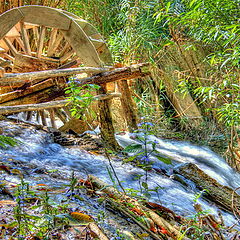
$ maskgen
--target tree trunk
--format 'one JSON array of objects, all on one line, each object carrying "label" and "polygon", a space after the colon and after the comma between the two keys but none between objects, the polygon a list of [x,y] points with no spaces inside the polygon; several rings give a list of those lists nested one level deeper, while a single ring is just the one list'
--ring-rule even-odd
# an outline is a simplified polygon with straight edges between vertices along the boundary
[{"label": "tree trunk", "polygon": [[135,107],[134,109],[134,104],[130,90],[128,84],[127,80],[122,80],[117,82],[119,92],[123,94],[122,95],[120,99],[124,114],[124,116],[126,119],[129,130],[130,131],[136,130],[137,128],[137,115]]},{"label": "tree trunk", "polygon": [[[115,151],[117,151],[121,150],[121,148],[115,139],[114,130],[110,108],[109,100],[99,100],[98,102],[99,120],[100,124],[101,136],[106,146]],[[106,94],[107,92],[106,88],[106,84],[103,84],[99,90],[97,90],[98,94]]]}]

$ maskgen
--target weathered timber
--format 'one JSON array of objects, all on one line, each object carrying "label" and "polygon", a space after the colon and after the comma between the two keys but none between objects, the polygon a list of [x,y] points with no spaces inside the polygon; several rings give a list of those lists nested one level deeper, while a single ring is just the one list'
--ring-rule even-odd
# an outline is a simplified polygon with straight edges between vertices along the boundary
[{"label": "weathered timber", "polygon": [[124,116],[126,119],[127,124],[130,131],[136,130],[138,128],[137,125],[137,115],[135,107],[134,109],[134,104],[130,90],[127,80],[122,80],[117,82],[118,86],[118,89],[122,94],[121,98],[120,98],[124,114]]},{"label": "weathered timber", "polygon": [[54,128],[57,128],[55,120],[55,114],[54,109],[49,109],[49,111],[48,109],[50,118],[51,122],[51,126]]},{"label": "weathered timber", "polygon": [[2,39],[14,26],[15,25],[21,20],[22,20],[24,16],[23,15],[18,9],[14,9],[10,11],[8,11],[6,12],[1,15],[1,24],[0,39]]},{"label": "weathered timber", "polygon": [[234,195],[234,202],[232,202],[232,195],[234,191],[234,190],[229,187],[225,186],[222,185],[208,175],[194,164],[190,163],[187,163],[175,170],[178,173],[188,179],[189,179],[195,183],[197,187],[201,190],[209,190],[205,192],[203,196],[213,202],[214,202],[221,207],[226,210],[233,212],[232,205],[233,203],[236,208],[240,213],[240,196],[236,192]]},{"label": "weathered timber", "polygon": [[25,26],[24,22],[20,22],[20,25],[21,33],[24,45],[24,48],[27,54],[31,56],[31,50],[29,38],[27,31],[25,27]]},{"label": "weathered timber", "polygon": [[60,62],[57,62],[50,59],[39,59],[39,58],[21,54],[18,53],[15,57],[14,59],[13,66],[14,64],[13,72],[16,73],[32,72],[37,71],[43,71],[49,69],[54,69],[58,68]]},{"label": "weathered timber", "polygon": [[96,223],[92,222],[88,224],[88,226],[92,233],[94,233],[94,234],[98,239],[105,240],[109,240],[109,239],[102,231],[98,226]]},{"label": "weathered timber", "polygon": [[14,99],[20,98],[35,92],[40,91],[47,88],[51,87],[55,85],[57,85],[57,80],[49,79],[35,85],[29,87],[24,90],[25,91],[18,90],[6,93],[0,95],[0,103],[2,103],[10,101]]},{"label": "weathered timber", "polygon": [[[5,74],[5,76],[1,78],[0,79],[0,87],[7,86],[12,86],[19,87],[23,85],[26,81],[30,82],[34,80],[41,79],[63,76],[68,76],[76,74],[85,73],[97,73],[104,72],[109,70],[109,68],[102,68],[84,67],[80,67],[78,68],[59,69],[40,71],[36,72],[20,73],[13,73]],[[87,78],[86,81],[88,80]]]},{"label": "weathered timber", "polygon": [[151,74],[148,67],[150,65],[147,63],[144,63],[140,64],[132,65],[128,67],[118,68],[111,71],[109,71],[103,72],[93,76],[87,78],[79,79],[78,82],[79,85],[90,84],[95,84],[99,85],[121,80],[125,80],[143,77],[147,76]]},{"label": "weathered timber", "polygon": [[[173,221],[170,223],[166,220],[150,209],[144,206],[139,202],[118,191],[116,188],[110,186],[98,178],[92,175],[88,175],[88,179],[91,183],[93,187],[97,189],[101,189],[101,191],[107,194],[113,198],[119,200],[117,201],[126,202],[131,202],[132,205],[136,208],[140,210],[145,216],[150,217],[150,218],[155,224],[161,228],[165,228],[167,231],[169,235],[167,236],[172,237],[169,239],[177,239],[181,236],[182,238],[180,239],[185,240],[189,240],[189,238],[182,236],[181,231],[180,233],[178,223]],[[157,235],[158,238],[153,238],[156,239],[161,239],[161,236]]]},{"label": "weathered timber", "polygon": [[[10,114],[18,112],[29,111],[37,111],[45,109],[58,108],[66,106],[69,101],[67,100],[57,100],[59,101],[54,101],[41,103],[37,104],[30,104],[11,106],[4,106],[0,107],[0,114],[4,115],[5,114]],[[108,94],[104,94],[95,96],[93,99],[94,100],[103,100],[121,96],[121,94],[117,93],[110,93]]]},{"label": "weathered timber", "polygon": [[5,69],[1,67],[0,68],[0,77],[3,77],[5,72]]},{"label": "weathered timber", "polygon": [[98,67],[102,65],[101,61],[96,50],[94,46],[88,37],[82,29],[77,23],[74,19],[71,19],[71,24],[68,30],[67,31],[63,30],[60,31],[63,33],[65,39],[69,42],[70,42],[72,47],[83,63],[93,67]]},{"label": "weathered timber", "polygon": [[118,68],[111,71],[109,71],[109,68],[98,68],[86,67],[74,68],[49,70],[36,72],[23,73],[15,74],[7,74],[2,78],[0,78],[0,86],[19,86],[23,85],[27,81],[32,81],[38,79],[43,79],[53,77],[62,76],[66,76],[83,73],[99,73],[93,76],[77,80],[79,85],[90,84],[103,84],[115,81],[131,79],[143,77],[150,75],[150,71],[148,69],[148,64],[144,63],[140,64],[133,65],[129,67]]},{"label": "weathered timber", "polygon": [[63,112],[62,112],[60,108],[54,108],[54,111],[58,118],[65,124],[67,122],[67,118]]},{"label": "weathered timber", "polygon": [[[109,148],[113,150],[118,152],[118,151],[122,150],[122,149],[118,143],[115,138],[114,132],[114,128],[112,122],[112,118],[110,110],[110,105],[109,101],[105,99],[106,100],[102,100],[98,101],[99,118],[101,134],[101,136],[105,145]],[[104,96],[107,92],[106,88],[106,84],[102,84],[100,89],[98,90],[97,91],[98,94],[104,94]]]},{"label": "weathered timber", "polygon": [[40,110],[39,112],[41,117],[42,123],[43,126],[47,126],[47,123],[45,114],[44,110]]}]

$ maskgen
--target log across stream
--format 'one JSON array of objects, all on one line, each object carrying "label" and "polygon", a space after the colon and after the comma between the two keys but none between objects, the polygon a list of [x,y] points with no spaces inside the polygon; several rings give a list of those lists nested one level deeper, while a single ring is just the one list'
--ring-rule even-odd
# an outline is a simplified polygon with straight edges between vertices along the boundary
[{"label": "log across stream", "polygon": [[[150,189],[155,190],[151,192],[151,202],[156,202],[170,209],[181,216],[187,217],[192,216],[196,213],[193,206],[195,200],[200,191],[196,185],[191,181],[185,178],[186,175],[180,173],[174,174],[174,169],[179,169],[180,162],[191,162],[195,164],[221,184],[236,188],[240,182],[240,175],[236,173],[225,163],[223,159],[207,148],[197,146],[184,142],[171,141],[159,139],[151,137],[158,141],[158,150],[164,155],[173,158],[173,165],[167,165],[156,160],[153,165],[154,170],[149,172],[148,184]],[[70,147],[65,147],[53,142],[52,138],[49,133],[30,127],[3,121],[0,121],[0,127],[7,136],[14,136],[25,143],[21,145],[7,150],[1,150],[1,161],[12,158],[20,162],[31,164],[36,167],[41,171],[41,168],[47,167],[56,168],[61,174],[61,170],[68,171],[74,170],[84,178],[89,174],[94,175],[110,185],[112,185],[107,169],[108,165],[108,161],[104,156],[98,155],[90,154],[80,149],[76,146]],[[112,163],[125,189],[132,189],[139,190],[139,182],[136,177],[145,174],[143,170],[130,164],[123,164],[120,159],[115,158]],[[214,202],[207,201],[200,196],[197,200],[205,211],[209,211],[216,216],[219,210]],[[225,224],[229,226],[237,222],[232,213],[228,213],[232,210],[227,208],[228,212],[222,211]],[[135,141],[132,135],[117,135],[118,142],[123,146]],[[175,180],[177,175],[184,181],[184,185]],[[29,169],[30,173],[36,171],[36,169]],[[37,183],[41,183],[40,179]]]}]

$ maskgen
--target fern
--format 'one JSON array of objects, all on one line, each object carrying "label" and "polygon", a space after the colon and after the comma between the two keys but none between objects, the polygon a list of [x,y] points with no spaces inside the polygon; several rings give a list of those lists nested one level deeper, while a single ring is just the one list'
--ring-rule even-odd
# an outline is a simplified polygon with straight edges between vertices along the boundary
[{"label": "fern", "polygon": [[0,147],[4,148],[5,149],[9,147],[9,146],[13,147],[21,143],[22,142],[18,140],[11,137],[3,136],[5,135],[0,135]]}]

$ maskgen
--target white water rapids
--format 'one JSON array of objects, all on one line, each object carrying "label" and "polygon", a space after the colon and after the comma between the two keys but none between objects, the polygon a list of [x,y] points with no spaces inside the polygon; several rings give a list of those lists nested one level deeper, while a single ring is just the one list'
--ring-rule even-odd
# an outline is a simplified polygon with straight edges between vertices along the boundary
[{"label": "white water rapids", "polygon": [[[0,127],[3,127],[5,135],[13,136],[24,143],[8,150],[1,150],[1,160],[13,158],[23,162],[33,163],[39,166],[47,166],[58,167],[58,169],[72,170],[80,172],[84,179],[88,173],[94,175],[112,185],[107,169],[109,166],[108,161],[105,157],[93,155],[81,150],[76,147],[63,147],[58,144],[52,142],[51,138],[48,133],[32,128],[24,128],[19,125],[10,124],[9,130],[6,130],[8,122],[1,121]],[[151,136],[150,139],[158,141],[157,148],[164,156],[170,157],[173,161],[173,165],[166,165],[153,157],[154,162],[153,167],[160,170],[164,169],[171,175],[173,168],[182,163],[191,162],[195,164],[220,183],[234,188],[240,186],[240,175],[236,173],[225,163],[224,159],[219,156],[206,147],[200,147],[186,142],[172,141],[160,139]],[[196,213],[193,207],[194,200],[199,192],[192,183],[185,186],[169,177],[157,173],[157,171],[149,171],[148,180],[149,189],[154,189],[158,187],[158,191],[151,191],[151,201],[159,203],[168,208],[183,216],[190,216]],[[136,177],[141,174],[145,175],[143,170],[130,164],[124,164],[119,160],[113,160],[112,163],[119,178],[125,188],[139,189],[139,183]],[[202,208],[217,216],[218,208],[200,197],[197,201],[202,205]],[[122,136],[118,135],[116,136],[120,144],[124,146],[136,142],[127,134]],[[226,225],[230,225],[236,223],[234,216],[226,212],[222,212]]]}]

